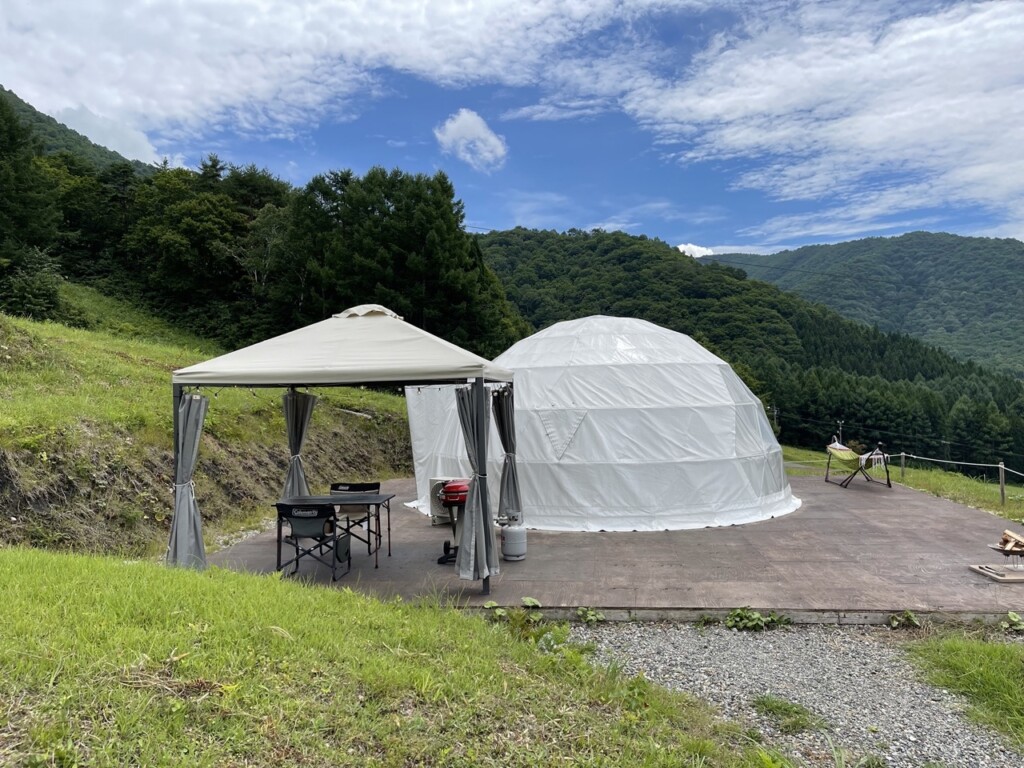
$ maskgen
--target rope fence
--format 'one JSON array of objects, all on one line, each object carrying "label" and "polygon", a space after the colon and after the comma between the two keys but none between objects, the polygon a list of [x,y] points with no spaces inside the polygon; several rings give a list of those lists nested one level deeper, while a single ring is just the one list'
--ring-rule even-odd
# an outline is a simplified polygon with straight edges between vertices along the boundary
[{"label": "rope fence", "polygon": [[[906,459],[909,459],[951,465],[977,467],[997,469],[999,478],[1000,498],[1001,504],[1006,505],[1006,473],[1008,472],[1024,479],[1024,473],[1005,466],[1001,460],[998,464],[992,464],[945,460],[920,456],[903,452],[899,454],[900,460],[900,477],[901,483],[905,478]],[[795,466],[804,466],[812,464],[827,464],[827,459],[803,459],[786,463]],[[897,454],[885,454],[887,461]]]},{"label": "rope fence", "polygon": [[1024,473],[1005,467],[1004,462],[1001,461],[997,464],[990,464],[966,462],[957,462],[918,456],[912,454],[900,453],[900,476],[902,481],[905,473],[905,462],[907,458],[923,461],[927,461],[936,463],[988,468],[993,468],[998,470],[1000,497],[1000,503],[1005,506],[1006,500],[1006,471],[1024,478]]}]

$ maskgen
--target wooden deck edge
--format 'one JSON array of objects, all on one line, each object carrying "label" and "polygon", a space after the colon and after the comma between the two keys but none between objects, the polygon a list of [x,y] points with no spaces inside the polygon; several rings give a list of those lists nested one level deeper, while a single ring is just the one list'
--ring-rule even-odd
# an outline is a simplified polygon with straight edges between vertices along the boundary
[{"label": "wooden deck edge", "polygon": [[[905,609],[877,610],[821,610],[793,609],[752,606],[753,610],[766,614],[770,612],[786,617],[795,625],[879,626],[889,624],[891,617],[901,615]],[[711,620],[724,621],[732,609],[706,608],[602,608],[593,609],[602,613],[605,622],[665,622],[696,623]],[[918,621],[939,624],[966,624],[975,623],[994,624],[1006,618],[1006,612],[946,611],[911,610]],[[576,613],[576,608],[553,607],[536,609],[548,620],[576,622],[580,620]],[[478,606],[466,606],[467,610],[488,612]]]}]

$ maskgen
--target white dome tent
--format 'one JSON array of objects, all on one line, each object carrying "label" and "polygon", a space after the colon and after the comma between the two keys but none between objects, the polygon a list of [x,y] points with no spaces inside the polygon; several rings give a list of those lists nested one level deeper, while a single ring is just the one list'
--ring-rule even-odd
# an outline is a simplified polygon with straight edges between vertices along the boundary
[{"label": "white dome tent", "polygon": [[[516,373],[515,410],[518,466],[522,500],[522,523],[530,529],[575,531],[659,531],[748,523],[790,513],[799,507],[785,475],[781,449],[769,425],[762,404],[729,366],[689,337],[643,320],[595,316],[554,325],[512,346],[493,362]],[[429,509],[430,478],[470,475],[451,393],[433,387],[408,387],[407,396],[420,508]],[[488,475],[499,478],[502,458],[499,440],[491,438]]]}]

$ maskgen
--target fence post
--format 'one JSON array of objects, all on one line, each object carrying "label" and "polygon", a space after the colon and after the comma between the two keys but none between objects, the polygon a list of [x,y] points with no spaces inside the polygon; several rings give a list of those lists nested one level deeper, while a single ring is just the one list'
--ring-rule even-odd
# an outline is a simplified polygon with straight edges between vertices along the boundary
[{"label": "fence post", "polygon": [[900,479],[903,483],[905,476],[905,452],[901,452],[900,457],[901,458],[900,465]]},{"label": "fence post", "polygon": [[1004,462],[1000,461],[998,465],[1001,504],[1005,506],[1006,497],[1005,486],[1005,469]]}]

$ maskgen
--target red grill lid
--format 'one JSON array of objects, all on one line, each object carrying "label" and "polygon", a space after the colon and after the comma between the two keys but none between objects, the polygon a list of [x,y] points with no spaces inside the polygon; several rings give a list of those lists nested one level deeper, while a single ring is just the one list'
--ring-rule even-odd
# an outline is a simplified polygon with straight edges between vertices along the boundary
[{"label": "red grill lid", "polygon": [[469,486],[469,479],[458,479],[446,482],[441,488],[438,495],[440,503],[444,506],[458,506],[465,505],[468,496]]}]

